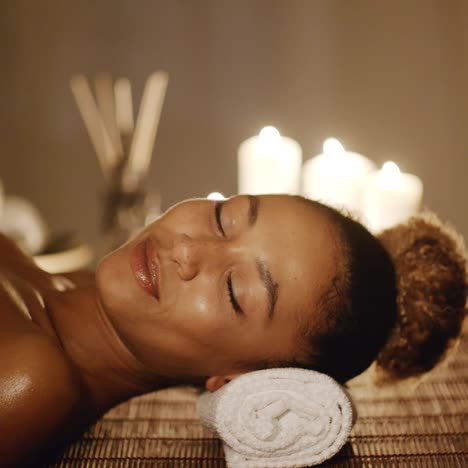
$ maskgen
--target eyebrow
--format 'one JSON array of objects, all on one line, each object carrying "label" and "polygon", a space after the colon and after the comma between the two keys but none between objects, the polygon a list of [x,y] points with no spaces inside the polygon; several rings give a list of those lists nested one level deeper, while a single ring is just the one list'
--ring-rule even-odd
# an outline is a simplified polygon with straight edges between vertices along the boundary
[{"label": "eyebrow", "polygon": [[258,215],[258,209],[259,201],[258,197],[252,195],[248,195],[249,203],[248,217],[248,221],[249,227],[252,227],[256,222]]},{"label": "eyebrow", "polygon": [[[271,322],[274,316],[275,307],[278,297],[278,284],[273,279],[269,270],[264,262],[258,259],[257,258],[256,264],[259,276],[268,294],[268,300],[269,304],[268,313],[268,320]],[[249,195],[248,223],[251,228],[256,223],[258,215],[259,205],[259,199],[257,196]]]},{"label": "eyebrow", "polygon": [[268,320],[271,322],[273,318],[275,310],[275,306],[278,298],[278,283],[275,283],[269,271],[264,262],[257,259],[256,262],[257,269],[261,280],[268,294],[269,303]]}]

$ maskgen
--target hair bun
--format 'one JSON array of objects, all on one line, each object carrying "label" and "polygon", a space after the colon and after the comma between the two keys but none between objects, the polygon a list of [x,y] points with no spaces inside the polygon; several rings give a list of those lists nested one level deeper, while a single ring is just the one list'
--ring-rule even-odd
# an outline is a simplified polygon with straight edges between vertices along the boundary
[{"label": "hair bun", "polygon": [[447,225],[442,224],[435,214],[427,212],[410,218],[407,222],[380,233],[379,239],[393,259],[396,273],[398,314],[396,322],[385,345],[378,355],[376,362],[378,368],[384,371],[383,377],[387,380],[394,380],[419,375],[431,369],[442,360],[448,349],[452,347],[460,333],[462,323],[467,311],[467,257],[462,237]]}]

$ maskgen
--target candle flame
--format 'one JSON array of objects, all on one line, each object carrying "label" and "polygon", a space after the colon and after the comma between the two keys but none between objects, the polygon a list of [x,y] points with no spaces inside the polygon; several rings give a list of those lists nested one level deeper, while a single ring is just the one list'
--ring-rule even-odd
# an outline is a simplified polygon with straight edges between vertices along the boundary
[{"label": "candle flame", "polygon": [[211,192],[207,197],[207,199],[212,200],[216,200],[216,201],[220,200],[224,200],[225,198],[223,194],[219,192]]},{"label": "candle flame", "polygon": [[343,146],[339,140],[335,138],[329,138],[324,141],[323,146],[323,153],[330,156],[335,157],[339,157],[345,154],[345,150]]},{"label": "candle flame", "polygon": [[263,143],[270,144],[276,144],[279,140],[281,136],[279,131],[274,127],[272,126],[267,126],[263,128],[262,129],[259,134],[260,141]]},{"label": "candle flame", "polygon": [[401,172],[398,166],[394,161],[388,161],[384,163],[380,172],[380,176],[382,180],[385,184],[389,186],[393,186],[398,185],[401,179]]}]

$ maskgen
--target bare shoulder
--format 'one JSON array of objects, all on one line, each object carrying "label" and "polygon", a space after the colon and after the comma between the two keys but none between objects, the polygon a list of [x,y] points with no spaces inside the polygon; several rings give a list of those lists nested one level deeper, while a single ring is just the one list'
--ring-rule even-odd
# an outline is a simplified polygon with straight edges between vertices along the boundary
[{"label": "bare shoulder", "polygon": [[66,434],[67,423],[79,409],[81,401],[80,386],[76,373],[59,347],[46,337],[30,333],[4,340],[0,345],[0,422],[0,460],[10,466],[20,466],[36,458],[50,448]]}]

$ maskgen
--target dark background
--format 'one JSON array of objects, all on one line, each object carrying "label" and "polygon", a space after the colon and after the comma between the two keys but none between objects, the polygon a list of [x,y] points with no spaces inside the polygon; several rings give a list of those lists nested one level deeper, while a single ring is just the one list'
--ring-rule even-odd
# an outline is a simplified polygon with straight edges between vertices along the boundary
[{"label": "dark background", "polygon": [[99,236],[100,195],[104,180],[68,86],[71,75],[80,71],[90,77],[101,71],[131,78],[137,103],[146,78],[153,70],[166,69],[171,77],[162,114],[148,185],[161,191],[164,209],[179,200],[219,190],[228,195],[237,192],[237,148],[241,141],[258,132],[261,127],[270,123],[301,143],[306,159],[320,152],[324,138],[336,135],[348,149],[360,152],[380,163],[393,158],[403,170],[421,176],[425,187],[424,202],[468,236],[466,173],[468,169],[468,1],[403,0],[381,1],[368,0],[162,1],[113,0],[97,1],[0,1],[0,177],[8,193],[27,197],[37,205],[53,229],[73,228],[93,244]]}]

